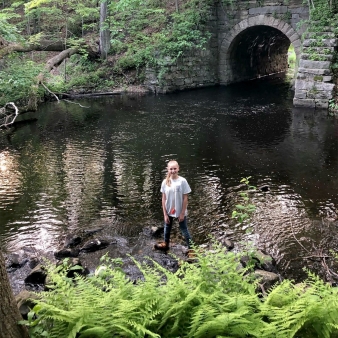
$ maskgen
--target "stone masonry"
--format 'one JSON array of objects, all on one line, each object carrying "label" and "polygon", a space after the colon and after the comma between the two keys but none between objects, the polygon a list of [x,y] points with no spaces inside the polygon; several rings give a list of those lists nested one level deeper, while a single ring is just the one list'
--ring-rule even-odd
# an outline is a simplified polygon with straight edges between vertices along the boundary
[{"label": "stone masonry", "polygon": [[334,85],[332,82],[332,73],[330,69],[334,47],[338,44],[333,34],[328,27],[328,32],[321,32],[316,34],[325,38],[316,39],[312,37],[316,33],[307,33],[306,38],[303,42],[303,46],[302,53],[300,57],[298,72],[295,85],[295,94],[293,102],[295,106],[301,106],[317,108],[328,108],[329,102],[333,95]]},{"label": "stone masonry", "polygon": [[[295,72],[295,93],[294,104],[298,106],[327,107],[333,89],[332,78],[329,71],[330,59],[329,55],[324,61],[314,61],[308,60],[306,50],[301,50],[311,43],[311,39],[305,39],[303,43],[301,38],[307,27],[302,23],[310,17],[308,7],[303,4],[303,0],[286,0],[282,2],[249,0],[241,1],[225,6],[223,1],[215,1],[214,5],[209,8],[210,13],[208,22],[205,28],[211,36],[204,50],[192,50],[175,60],[168,58],[156,69],[147,69],[145,84],[149,89],[157,93],[163,93],[186,89],[216,85],[224,85],[252,79],[287,71],[288,65],[288,50],[291,43],[294,48],[297,61],[297,66]],[[333,49],[336,43],[334,39],[328,39],[327,44]]]}]

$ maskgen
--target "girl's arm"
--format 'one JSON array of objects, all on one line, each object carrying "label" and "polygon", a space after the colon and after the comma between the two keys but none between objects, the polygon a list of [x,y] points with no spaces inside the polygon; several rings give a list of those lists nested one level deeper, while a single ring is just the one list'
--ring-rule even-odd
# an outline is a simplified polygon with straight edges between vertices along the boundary
[{"label": "girl's arm", "polygon": [[179,216],[179,222],[182,222],[184,220],[185,214],[187,208],[188,202],[188,194],[183,194],[183,201],[182,210]]},{"label": "girl's arm", "polygon": [[164,218],[164,220],[166,224],[169,224],[169,217],[166,210],[166,197],[165,193],[162,193],[162,207]]}]

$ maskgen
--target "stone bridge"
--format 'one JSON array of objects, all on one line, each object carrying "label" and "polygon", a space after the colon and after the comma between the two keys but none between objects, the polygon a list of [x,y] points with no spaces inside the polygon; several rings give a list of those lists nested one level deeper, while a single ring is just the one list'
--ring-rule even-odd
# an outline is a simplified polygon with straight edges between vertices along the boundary
[{"label": "stone bridge", "polygon": [[211,36],[205,50],[194,50],[182,57],[177,61],[172,61],[169,57],[164,63],[161,69],[147,69],[145,85],[155,92],[162,93],[185,89],[215,85],[225,85],[288,71],[288,49],[292,43],[296,56],[294,105],[301,106],[327,108],[329,100],[332,96],[333,86],[328,63],[303,60],[302,54],[304,43],[302,39],[306,29],[305,21],[309,18],[309,10],[302,0],[284,0],[284,2],[265,2],[253,0],[239,1],[225,7],[221,1],[215,1],[214,6],[210,8],[210,14],[207,29]]}]

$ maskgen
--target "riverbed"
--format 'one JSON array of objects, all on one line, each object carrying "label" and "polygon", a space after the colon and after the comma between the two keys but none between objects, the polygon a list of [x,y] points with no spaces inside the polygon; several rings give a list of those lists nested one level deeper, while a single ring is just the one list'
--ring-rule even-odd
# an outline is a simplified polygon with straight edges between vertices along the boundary
[{"label": "riverbed", "polygon": [[[189,227],[195,242],[201,244],[210,241],[210,235],[227,237],[242,247],[258,247],[274,257],[283,276],[298,279],[304,278],[303,266],[320,271],[320,264],[311,257],[337,249],[338,203],[338,119],[328,116],[326,111],[295,108],[291,105],[293,96],[289,79],[282,76],[234,85],[204,88],[165,95],[123,95],[83,98],[68,102],[52,102],[41,105],[38,112],[21,115],[22,124],[0,132],[0,242],[4,252],[14,252],[24,247],[29,247],[44,251],[56,250],[67,233],[95,227],[103,227],[108,235],[137,239],[144,228],[162,224],[160,184],[165,175],[166,162],[174,158],[179,162],[181,175],[187,179],[192,189],[189,199]],[[230,217],[236,205],[243,203],[238,194],[246,188],[240,181],[246,177],[257,190],[250,194],[250,202],[257,207],[250,221],[242,224]],[[176,230],[173,235],[176,242],[184,242]]]}]

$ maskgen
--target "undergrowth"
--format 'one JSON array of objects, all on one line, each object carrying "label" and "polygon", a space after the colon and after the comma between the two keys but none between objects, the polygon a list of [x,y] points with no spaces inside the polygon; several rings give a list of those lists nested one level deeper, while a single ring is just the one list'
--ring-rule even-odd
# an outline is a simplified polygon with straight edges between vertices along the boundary
[{"label": "undergrowth", "polygon": [[333,288],[311,273],[304,283],[296,285],[287,280],[276,286],[264,297],[256,292],[257,282],[252,279],[249,269],[240,268],[237,255],[231,252],[225,253],[223,247],[215,243],[210,251],[201,251],[196,248],[197,262],[193,264],[183,263],[175,274],[155,263],[145,265],[134,261],[143,274],[143,279],[133,283],[126,276],[117,261],[104,256],[101,265],[91,277],[85,277],[78,275],[73,279],[67,278],[67,264],[57,268],[48,266],[49,290],[38,294],[39,299],[24,323],[29,326],[31,337],[75,337],[79,338],[90,337],[204,337],[308,337],[333,337],[338,327],[338,310],[337,289]]},{"label": "undergrowth", "polygon": [[37,75],[43,71],[43,67],[30,60],[20,58],[19,56],[13,54],[11,58],[7,60],[7,67],[0,71],[0,106],[3,106],[9,99],[23,106],[29,103],[30,98],[34,98],[34,100],[38,100],[42,98],[44,93],[43,89],[38,87],[37,82]]},{"label": "undergrowth", "polygon": [[[0,11],[0,39],[4,38],[7,42],[16,40],[39,43],[40,38],[49,38],[56,41],[65,41],[70,46],[77,47],[82,46],[79,51],[82,59],[92,64],[91,70],[87,70],[85,64],[76,64],[73,59],[61,64],[45,82],[49,89],[58,93],[73,91],[108,91],[114,88],[140,84],[144,79],[144,70],[149,65],[157,67],[162,74],[168,59],[173,62],[188,51],[203,49],[210,36],[206,25],[210,7],[214,2],[210,0],[182,0],[178,2],[161,0],[118,0],[108,2],[108,14],[103,26],[108,28],[110,33],[111,47],[107,61],[103,62],[99,58],[93,59],[95,55],[99,37],[99,20],[100,6],[98,2],[89,0],[81,3],[72,0],[67,2],[52,2],[44,0],[3,4],[5,8]],[[22,79],[20,72],[15,75],[15,81],[25,84],[18,89],[6,81],[3,85],[8,87],[11,91],[1,91],[3,102],[25,100],[28,95],[33,97],[37,93],[29,93],[30,89],[36,85],[37,80],[33,78],[29,81]],[[93,52],[89,58],[86,45]],[[50,95],[47,90],[43,89],[45,96]],[[6,59],[5,68],[9,64]]]}]

